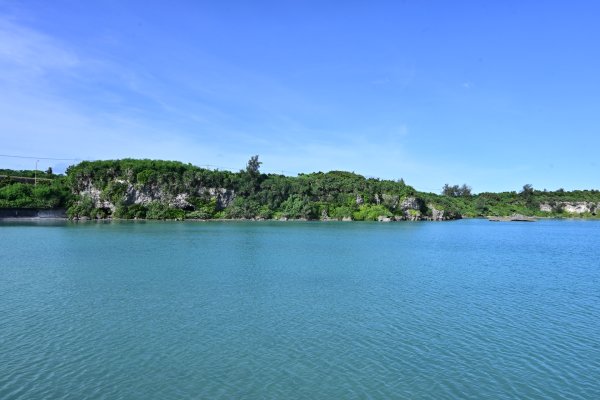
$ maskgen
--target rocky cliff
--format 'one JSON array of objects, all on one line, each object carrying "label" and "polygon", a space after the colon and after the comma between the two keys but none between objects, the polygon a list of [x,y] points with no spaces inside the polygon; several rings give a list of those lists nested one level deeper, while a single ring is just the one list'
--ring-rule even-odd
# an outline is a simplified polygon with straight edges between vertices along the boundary
[{"label": "rocky cliff", "polygon": [[380,216],[392,220],[443,220],[460,218],[460,214],[451,202],[441,204],[438,198],[425,198],[401,179],[394,181],[369,178],[353,173],[341,171],[319,172],[292,177],[274,174],[262,174],[258,169],[257,157],[253,157],[245,170],[235,172],[203,169],[192,165],[172,161],[127,159],[84,162],[69,168],[66,178],[74,197],[67,213],[73,218],[100,218],[203,219],[223,218],[242,219],[329,219],[378,220]]},{"label": "rocky cliff", "polygon": [[595,216],[597,212],[600,208],[600,202],[585,202],[587,201],[577,202],[559,201],[557,202],[546,202],[540,204],[540,211],[545,212],[558,213],[579,214],[583,214],[587,213]]},{"label": "rocky cliff", "polygon": [[108,209],[113,213],[120,204],[125,206],[136,205],[148,206],[152,203],[161,203],[173,208],[185,210],[192,210],[196,208],[194,204],[197,200],[206,201],[215,201],[217,209],[223,209],[230,205],[235,198],[235,193],[233,190],[221,188],[214,188],[199,186],[190,191],[176,193],[167,191],[157,185],[145,185],[135,184],[126,180],[120,179],[115,179],[113,185],[109,185],[107,189],[101,190],[94,185],[91,180],[80,182],[81,189],[76,194],[81,198],[89,198],[92,202],[93,208],[104,209]]}]

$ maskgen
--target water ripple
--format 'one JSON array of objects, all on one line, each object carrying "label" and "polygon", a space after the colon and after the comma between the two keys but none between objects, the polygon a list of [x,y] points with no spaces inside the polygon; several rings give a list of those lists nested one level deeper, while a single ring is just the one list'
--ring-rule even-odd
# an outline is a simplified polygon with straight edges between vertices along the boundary
[{"label": "water ripple", "polygon": [[[1,227],[0,305],[0,399],[107,399],[356,398],[467,399],[558,398],[581,399],[600,398],[600,306],[597,244],[600,240],[600,225],[545,221],[531,225],[487,224],[483,221],[463,221],[447,224],[115,224],[54,227],[15,226]],[[30,256],[23,258],[25,242]]]}]

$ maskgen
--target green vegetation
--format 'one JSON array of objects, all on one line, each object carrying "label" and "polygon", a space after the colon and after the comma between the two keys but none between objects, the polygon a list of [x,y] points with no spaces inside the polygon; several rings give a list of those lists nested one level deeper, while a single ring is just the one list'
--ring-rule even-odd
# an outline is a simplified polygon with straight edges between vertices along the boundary
[{"label": "green vegetation", "polygon": [[308,219],[353,217],[362,220],[374,220],[381,215],[390,216],[403,214],[399,204],[405,198],[417,195],[416,191],[402,181],[389,181],[367,178],[353,173],[338,171],[301,174],[296,177],[261,173],[258,156],[252,156],[245,169],[237,173],[204,169],[188,164],[173,161],[135,160],[130,159],[88,162],[83,162],[69,168],[65,179],[71,190],[79,196],[69,208],[68,215],[73,218],[108,215],[119,218],[174,219],[255,218],[266,219],[275,218]]},{"label": "green vegetation", "polygon": [[0,170],[0,208],[54,208],[65,207],[73,201],[73,197],[69,188],[65,181],[65,177],[59,177],[43,173],[38,171],[37,180],[35,177],[35,171],[22,171]]},{"label": "green vegetation", "polygon": [[[459,193],[454,193],[450,195],[421,194],[429,202],[434,203],[445,209],[449,209],[468,217],[493,216],[509,216],[515,214],[519,214],[527,216],[548,217],[578,217],[593,218],[597,217],[596,208],[600,203],[600,190],[580,190],[568,192],[561,189],[555,191],[539,190],[534,189],[531,184],[525,184],[521,191],[504,192],[496,193],[485,192],[474,195],[470,194],[466,195]],[[570,213],[564,209],[570,203],[587,203],[588,212]],[[458,187],[445,185],[441,192],[444,193],[447,187],[454,188]]]},{"label": "green vegetation", "polygon": [[45,172],[41,171],[29,170],[20,170],[0,169],[0,179],[4,178],[9,177],[13,178],[13,180],[17,180],[20,178],[37,178],[42,180],[45,179],[52,179],[56,176],[52,172],[52,168],[48,168]]},{"label": "green vegetation", "polygon": [[442,189],[442,194],[446,196],[453,197],[467,197],[471,196],[471,187],[470,187],[465,184],[461,186],[457,185],[453,185],[445,184]]},{"label": "green vegetation", "polygon": [[[54,175],[50,169],[45,172],[0,170],[0,208],[67,208],[67,215],[72,218],[171,219],[177,220],[230,218],[265,219],[277,218],[302,219],[347,219],[371,221],[384,217],[396,219],[452,219],[462,217],[523,215],[556,217],[569,216],[595,217],[600,198],[600,192],[595,190],[567,192],[561,189],[552,192],[537,190],[527,184],[518,192],[488,193],[472,194],[468,185],[444,185],[440,194],[418,192],[401,179],[395,181],[367,178],[351,172],[337,171],[300,174],[295,177],[261,173],[258,156],[252,156],[245,169],[235,172],[204,169],[188,164],[172,161],[123,159],[79,163],[68,168],[65,175]],[[583,209],[573,213],[572,202],[586,203]]]}]

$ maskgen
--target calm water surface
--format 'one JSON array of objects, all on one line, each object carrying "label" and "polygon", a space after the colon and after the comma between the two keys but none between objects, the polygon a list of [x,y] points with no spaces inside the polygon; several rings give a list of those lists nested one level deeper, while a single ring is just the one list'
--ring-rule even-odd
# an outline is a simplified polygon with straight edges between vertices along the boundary
[{"label": "calm water surface", "polygon": [[158,222],[68,223],[0,223],[0,399],[284,399],[393,398],[422,399],[465,398],[600,399],[600,221],[542,221],[535,223],[492,223],[478,219],[444,223],[162,223]]}]

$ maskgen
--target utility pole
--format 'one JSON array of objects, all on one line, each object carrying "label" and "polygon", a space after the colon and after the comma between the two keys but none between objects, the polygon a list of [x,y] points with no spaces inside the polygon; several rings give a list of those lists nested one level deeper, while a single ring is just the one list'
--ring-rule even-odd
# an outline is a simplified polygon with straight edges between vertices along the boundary
[{"label": "utility pole", "polygon": [[36,162],[34,174],[34,187],[37,186],[37,174],[38,164],[39,160],[36,160]]}]

